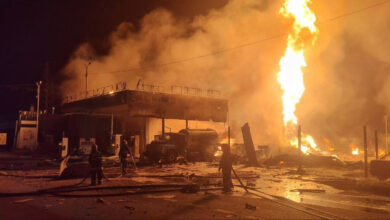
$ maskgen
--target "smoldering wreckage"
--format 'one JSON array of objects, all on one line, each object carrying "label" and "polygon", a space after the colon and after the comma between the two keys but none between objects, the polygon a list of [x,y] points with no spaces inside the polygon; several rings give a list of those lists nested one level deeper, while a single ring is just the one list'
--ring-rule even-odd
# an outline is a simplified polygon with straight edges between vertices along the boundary
[{"label": "smoldering wreckage", "polygon": [[[38,116],[33,110],[20,112],[15,137],[15,151],[34,151],[34,157],[5,159],[0,160],[1,168],[8,172],[1,172],[0,177],[33,180],[38,190],[27,192],[0,192],[0,198],[23,197],[16,200],[15,204],[28,203],[39,197],[51,196],[67,198],[96,198],[96,204],[113,204],[112,197],[146,195],[151,198],[168,200],[164,196],[179,197],[178,193],[204,194],[207,198],[216,196],[214,192],[239,193],[244,192],[245,203],[240,208],[256,213],[260,208],[256,201],[249,199],[247,195],[265,200],[291,210],[299,211],[316,218],[334,219],[340,216],[311,207],[307,208],[298,202],[316,193],[319,200],[323,200],[321,194],[328,193],[333,196],[332,191],[324,186],[331,186],[337,189],[354,190],[390,196],[386,181],[372,184],[358,178],[331,177],[322,175],[340,169],[350,172],[344,175],[356,175],[356,171],[364,170],[367,176],[370,169],[371,175],[381,180],[387,180],[389,161],[384,158],[375,160],[366,148],[364,162],[354,160],[350,161],[326,151],[320,151],[317,146],[308,144],[307,136],[302,135],[300,126],[295,138],[297,145],[280,149],[272,146],[255,144],[248,122],[241,126],[241,132],[234,131],[234,137],[228,124],[228,100],[220,96],[219,91],[173,86],[167,91],[156,91],[157,86],[145,85],[133,90],[124,82],[89,93],[68,97],[62,106],[62,114],[45,113]],[[143,207],[126,205],[126,209],[139,218],[150,218],[148,211],[138,212]],[[300,197],[293,204],[283,199],[291,193]],[[226,216],[235,217],[235,213],[216,208],[213,212],[222,213]],[[371,211],[368,217],[377,216],[378,208],[372,205],[367,209]],[[213,128],[196,128],[200,121]],[[30,176],[25,173],[21,175],[19,170],[35,173]],[[282,191],[272,189],[273,186],[282,187]],[[49,155],[58,159],[49,159],[42,155]],[[128,148],[123,159],[123,147]],[[57,181],[71,181],[64,185]],[[100,218],[105,214],[100,212],[96,218]],[[326,173],[321,171],[313,168],[326,169]],[[372,161],[368,167],[368,155]],[[39,147],[35,144],[38,136]],[[389,217],[386,211],[382,216]],[[213,213],[203,218],[210,218]],[[241,143],[238,136],[242,137]],[[160,196],[153,194],[165,194]]]},{"label": "smoldering wreckage", "polygon": [[[332,191],[336,189],[361,191],[383,196],[390,196],[390,186],[386,180],[390,178],[388,154],[380,148],[376,132],[374,146],[369,149],[366,126],[363,130],[363,152],[354,146],[351,153],[335,152],[333,146],[319,146],[310,134],[303,132],[295,111],[305,90],[302,70],[306,65],[304,54],[307,43],[315,44],[319,33],[315,16],[308,6],[308,1],[285,1],[279,13],[286,17],[295,18],[293,28],[288,35],[285,53],[280,60],[280,71],[277,76],[282,91],[283,123],[288,146],[282,147],[253,142],[250,125],[246,123],[231,130],[229,118],[229,100],[223,97],[220,91],[212,89],[203,89],[176,85],[167,87],[157,85],[147,84],[140,80],[135,85],[122,82],[97,89],[83,91],[66,96],[63,101],[60,114],[32,110],[19,112],[13,139],[13,149],[20,151],[33,151],[37,155],[53,155],[58,159],[35,160],[30,157],[32,166],[56,166],[55,180],[81,179],[81,182],[71,185],[46,188],[24,193],[0,193],[2,197],[20,196],[49,195],[80,198],[106,196],[117,196],[174,192],[195,193],[205,190],[205,196],[215,191],[231,192],[233,188],[262,199],[308,214],[308,218],[335,219],[344,219],[329,212],[301,205],[303,200],[312,205],[322,205],[322,201],[328,198],[327,202],[337,208],[339,204],[329,200],[342,197]],[[20,177],[10,171],[27,168],[24,164],[12,159],[0,165],[11,173],[2,172],[1,176]],[[385,211],[384,218],[388,217],[389,209],[375,204],[363,210],[369,212],[376,210]],[[91,176],[91,184],[95,183],[95,174],[102,186],[86,187],[78,187]],[[359,201],[350,210],[356,211],[362,204],[362,200],[371,201],[379,198],[358,198],[348,195]],[[258,210],[256,206],[245,202],[245,209],[253,211]],[[226,216],[235,217],[234,213],[222,211]],[[102,198],[98,198],[97,203],[110,203]],[[132,214],[135,207],[125,206]],[[381,197],[385,207],[390,202]],[[301,35],[305,35],[310,42],[301,39]],[[325,197],[316,195],[329,191]],[[29,202],[27,200],[16,200],[16,203]],[[6,138],[8,142],[13,138],[9,134]],[[96,194],[83,194],[95,190]],[[292,204],[282,198],[297,202]],[[273,185],[284,189],[272,189]],[[117,193],[108,190],[123,190]],[[347,171],[340,175],[339,170]],[[134,183],[141,179],[142,184]],[[376,180],[368,179],[369,175]]]},{"label": "smoldering wreckage", "polygon": [[[234,186],[234,193],[242,191],[255,197],[264,199],[295,210],[302,210],[312,217],[331,219],[340,217],[314,208],[307,210],[298,203],[294,204],[281,200],[279,196],[269,194],[266,189],[258,188],[263,184],[279,185],[286,181],[285,175],[300,179],[312,175],[311,168],[344,169],[353,171],[367,169],[362,161],[341,160],[338,156],[312,150],[304,153],[301,144],[301,134],[297,133],[298,146],[284,149],[279,152],[271,146],[254,144],[249,123],[244,124],[241,128],[242,143],[238,142],[237,131],[235,138],[231,134],[230,128],[227,124],[228,101],[210,91],[204,95],[195,95],[155,92],[148,91],[144,89],[130,90],[124,82],[95,96],[71,100],[63,104],[63,115],[58,115],[49,113],[40,115],[39,124],[40,147],[35,149],[34,142],[29,142],[22,137],[36,120],[34,112],[20,112],[15,147],[20,151],[35,150],[35,155],[51,155],[58,159],[36,159],[39,163],[30,166],[9,160],[7,164],[1,163],[2,168],[8,172],[1,172],[0,176],[19,176],[11,171],[45,167],[58,167],[51,173],[54,180],[77,180],[70,185],[39,188],[37,191],[18,193],[0,193],[2,197],[22,196],[28,199],[17,199],[15,204],[32,202],[35,196],[50,195],[68,198],[96,198],[96,203],[109,205],[114,202],[109,197],[122,196],[149,195],[150,198],[166,198],[155,194],[175,192],[197,194],[204,191],[205,195],[215,196],[214,191],[231,191]],[[371,187],[363,188],[358,180],[349,180],[341,179],[333,180],[317,177],[311,181],[340,188],[345,187],[390,196],[386,187]],[[102,175],[98,182],[103,185],[90,187],[88,178],[92,175],[90,160],[94,146],[98,147],[101,159]],[[388,179],[386,168],[388,161],[383,159],[371,160],[370,169],[372,175],[382,180]],[[309,194],[323,194],[328,189],[311,185],[304,187],[289,183],[288,193]],[[206,128],[191,128],[193,121],[206,121],[208,125],[220,122],[227,132],[218,133],[216,129]],[[117,171],[121,165],[120,152],[124,140],[128,140],[127,146],[130,152],[126,153],[127,172],[121,174]],[[246,197],[244,209],[254,212],[259,210],[255,202]],[[126,209],[134,214],[140,208],[127,205]],[[217,173],[218,167],[222,168],[222,173]],[[253,171],[261,168],[260,173]],[[230,160],[226,161],[227,152]],[[228,212],[228,216],[236,216]],[[61,143],[55,146],[56,141]]]},{"label": "smoldering wreckage", "polygon": [[[145,85],[140,89],[134,90],[127,89],[127,83],[123,82],[115,85],[95,90],[90,94],[80,94],[67,97],[62,107],[64,114],[40,114],[38,136],[40,140],[40,147],[35,149],[34,134],[30,130],[36,126],[37,116],[33,111],[21,111],[17,125],[14,148],[21,151],[29,151],[33,150],[40,153],[54,155],[60,159],[59,178],[73,178],[88,177],[90,173],[90,166],[88,159],[92,146],[97,146],[98,151],[102,152],[103,167],[119,166],[119,153],[122,140],[128,140],[128,161],[132,167],[156,165],[160,166],[177,163],[182,164],[201,162],[214,162],[220,160],[223,147],[229,146],[233,163],[251,166],[264,166],[268,167],[284,165],[288,166],[321,167],[346,167],[368,169],[368,165],[362,162],[343,161],[338,156],[322,151],[316,151],[309,144],[309,151],[302,150],[302,136],[299,130],[297,136],[298,146],[289,150],[274,149],[267,145],[254,145],[248,122],[241,127],[243,143],[238,143],[236,138],[230,136],[230,127],[226,125],[228,115],[228,100],[219,96],[219,91],[213,90],[203,91],[197,88],[179,87],[171,87],[169,92],[160,92],[156,91],[157,86]],[[384,154],[380,160],[377,154],[377,160],[371,160],[370,173],[381,180],[385,180],[390,177],[386,171],[390,164]],[[216,123],[228,128],[228,132],[220,133],[210,128],[198,129],[189,127],[190,121],[204,121],[209,125]],[[175,129],[179,132],[166,131],[170,124],[177,126],[178,122],[183,122]],[[32,134],[29,139],[25,138],[27,133]]]}]

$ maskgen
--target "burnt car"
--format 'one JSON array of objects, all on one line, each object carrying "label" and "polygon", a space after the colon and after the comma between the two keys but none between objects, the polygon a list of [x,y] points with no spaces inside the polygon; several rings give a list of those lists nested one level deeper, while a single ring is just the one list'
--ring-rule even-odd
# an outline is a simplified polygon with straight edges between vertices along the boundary
[{"label": "burnt car", "polygon": [[168,163],[175,162],[177,157],[182,156],[189,161],[211,161],[217,148],[218,144],[218,135],[216,131],[212,129],[184,129],[177,133],[170,132],[163,135],[156,136],[155,140],[146,146],[146,151],[144,154],[147,158],[155,162],[159,161],[161,159]]},{"label": "burnt car", "polygon": [[390,167],[390,161],[388,160],[372,160],[370,164],[370,173],[374,176],[383,181],[390,178],[390,171],[389,173]]}]

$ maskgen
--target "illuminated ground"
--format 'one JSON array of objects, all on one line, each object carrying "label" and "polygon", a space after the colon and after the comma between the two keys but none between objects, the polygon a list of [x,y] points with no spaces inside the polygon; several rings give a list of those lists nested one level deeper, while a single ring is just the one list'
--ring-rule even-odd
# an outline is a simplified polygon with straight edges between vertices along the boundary
[{"label": "illuminated ground", "polygon": [[[52,166],[47,166],[25,171],[17,170],[5,170],[0,173],[1,190],[0,205],[0,219],[265,219],[317,219],[321,216],[327,218],[337,217],[351,219],[386,219],[390,218],[390,197],[376,195],[349,190],[336,189],[318,182],[326,180],[341,180],[346,178],[360,180],[362,172],[358,170],[342,170],[318,168],[305,168],[306,175],[296,175],[295,168],[281,167],[258,168],[246,167],[239,165],[234,167],[242,178],[245,185],[257,190],[247,194],[241,187],[235,187],[235,192],[231,194],[223,194],[220,189],[221,178],[215,163],[197,163],[186,165],[168,165],[161,168],[152,166],[139,168],[122,178],[118,177],[120,172],[119,167],[109,167],[104,170],[108,180],[104,180],[102,187],[89,187],[89,179],[79,185],[50,191],[36,191],[62,186],[70,186],[81,182],[82,178],[70,180],[53,180],[59,170]],[[184,193],[179,190],[182,184],[197,183],[203,185],[198,193]],[[144,186],[146,185],[161,185],[153,188],[131,188],[131,186]],[[35,192],[35,194],[13,194],[21,192]],[[240,184],[235,178],[234,184]],[[370,179],[371,182],[376,183],[375,179]],[[255,210],[251,209],[254,205]]]}]

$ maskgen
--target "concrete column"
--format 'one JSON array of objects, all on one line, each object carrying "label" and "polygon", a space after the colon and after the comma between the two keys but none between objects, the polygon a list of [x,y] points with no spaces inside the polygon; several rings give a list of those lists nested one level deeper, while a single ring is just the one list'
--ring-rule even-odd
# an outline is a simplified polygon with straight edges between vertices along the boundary
[{"label": "concrete column", "polygon": [[166,119],[162,118],[162,136],[164,136],[165,132],[165,120]]}]

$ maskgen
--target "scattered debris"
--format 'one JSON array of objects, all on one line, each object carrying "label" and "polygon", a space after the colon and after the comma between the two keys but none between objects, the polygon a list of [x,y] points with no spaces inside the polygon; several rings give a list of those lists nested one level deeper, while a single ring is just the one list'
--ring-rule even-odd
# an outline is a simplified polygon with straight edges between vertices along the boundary
[{"label": "scattered debris", "polygon": [[196,193],[200,190],[200,186],[196,184],[193,184],[183,187],[181,191],[184,193]]},{"label": "scattered debris", "polygon": [[280,183],[283,181],[279,179],[264,179],[267,181],[275,182]]},{"label": "scattered debris", "polygon": [[298,154],[281,154],[266,160],[264,163],[267,166],[296,166],[300,164],[302,158],[302,165],[306,167],[347,167],[347,164],[336,157],[330,156],[313,155],[313,154],[308,155],[304,156],[306,157],[300,158]]},{"label": "scattered debris", "polygon": [[292,189],[294,190],[290,190],[290,192],[297,192],[301,193],[305,192],[316,193],[325,193],[326,191],[322,189]]},{"label": "scattered debris", "polygon": [[390,161],[384,160],[372,160],[370,163],[370,173],[374,176],[383,181],[389,178],[390,178],[389,170],[390,166]]},{"label": "scattered debris", "polygon": [[176,160],[180,165],[184,165],[182,164],[187,165],[188,165],[188,162],[186,161],[184,156],[178,156],[176,159]]},{"label": "scattered debris", "polygon": [[19,200],[14,201],[14,203],[22,203],[34,200],[30,198],[29,199],[25,199]]},{"label": "scattered debris", "polygon": [[246,186],[249,187],[256,187],[256,183],[252,181],[247,181]]},{"label": "scattered debris", "polygon": [[245,205],[246,210],[247,209],[252,210],[256,210],[256,206],[251,205],[247,203]]},{"label": "scattered debris", "polygon": [[105,200],[101,199],[103,198],[98,198],[96,201],[100,203],[105,203]]},{"label": "scattered debris", "polygon": [[61,164],[59,177],[62,179],[82,178],[85,177],[89,176],[90,168],[90,167],[89,163],[85,161],[79,162],[71,162],[65,159],[64,159],[62,163]]},{"label": "scattered debris", "polygon": [[216,194],[209,192],[207,189],[205,192],[204,190],[204,195],[214,195]]},{"label": "scattered debris", "polygon": [[169,195],[148,195],[144,196],[147,198],[160,199],[172,199],[176,196],[172,194],[167,194]]},{"label": "scattered debris", "polygon": [[251,134],[249,124],[247,123],[246,122],[242,128],[241,128],[244,141],[244,143],[248,159],[249,159],[249,165],[254,166],[258,166],[258,162],[256,156],[255,150]]},{"label": "scattered debris", "polygon": [[214,211],[221,213],[228,214],[234,216],[236,215],[234,212],[226,210],[220,209],[215,209]]},{"label": "scattered debris", "polygon": [[134,211],[135,209],[136,208],[126,205],[125,208],[131,210],[129,211]]}]

